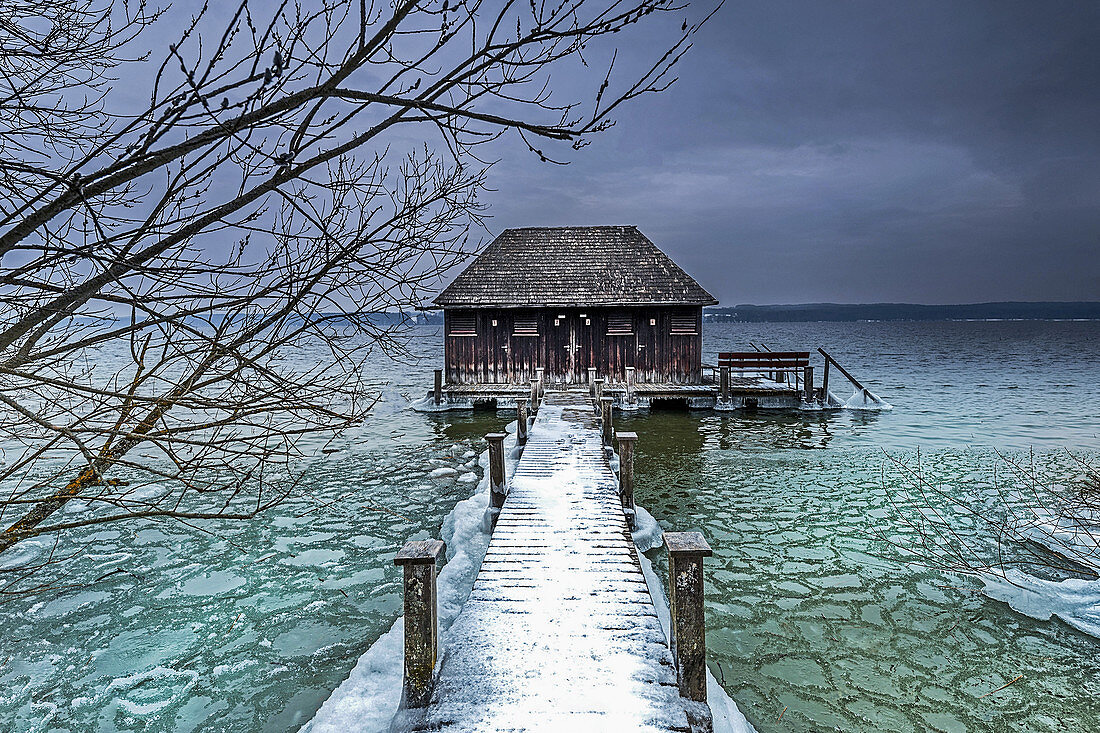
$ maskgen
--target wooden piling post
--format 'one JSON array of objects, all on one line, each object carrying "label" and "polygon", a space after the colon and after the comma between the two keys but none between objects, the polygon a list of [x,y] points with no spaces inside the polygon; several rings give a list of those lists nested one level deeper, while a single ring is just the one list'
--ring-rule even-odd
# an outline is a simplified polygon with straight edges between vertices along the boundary
[{"label": "wooden piling post", "polygon": [[403,567],[404,583],[404,625],[403,708],[421,708],[426,706],[431,698],[438,647],[438,610],[436,580],[437,562],[446,550],[445,543],[439,540],[421,540],[407,542],[394,559],[394,564]]},{"label": "wooden piling post", "polygon": [[491,519],[494,527],[498,515],[505,502],[507,494],[505,480],[505,468],[503,442],[508,433],[490,433],[485,436],[489,446],[490,492],[490,503]]},{"label": "wooden piling post", "polygon": [[605,379],[603,378],[597,378],[595,381],[595,390],[594,405],[598,414],[601,409],[601,402],[603,395],[603,390]]},{"label": "wooden piling post", "polygon": [[829,398],[829,382],[830,358],[825,359],[822,382],[822,393],[821,402],[824,404],[828,402]]},{"label": "wooden piling post", "polygon": [[596,367],[590,367],[587,369],[588,377],[588,381],[590,388],[590,395],[594,400],[596,397],[596,375],[597,371]]},{"label": "wooden piling post", "polygon": [[723,403],[728,403],[730,399],[730,367],[727,365],[720,367],[720,401]]},{"label": "wooden piling post", "polygon": [[635,393],[636,368],[632,366],[625,367],[626,375],[626,394],[625,398],[627,403],[632,405],[636,402]]},{"label": "wooden piling post", "polygon": [[434,369],[434,405],[441,405],[443,377],[443,369]]},{"label": "wooden piling post", "polygon": [[665,532],[664,542],[669,554],[671,631],[671,649],[676,669],[678,685],[682,698],[706,704],[706,654],[703,579],[703,558],[711,556],[713,552],[700,532]]},{"label": "wooden piling post", "polygon": [[804,366],[804,376],[803,380],[804,394],[803,400],[807,403],[811,403],[814,399],[814,381],[813,373],[814,369],[812,365]]},{"label": "wooden piling post", "polygon": [[608,446],[612,445],[613,437],[612,415],[614,398],[610,397],[602,397],[600,401],[601,406],[602,438],[603,444]]},{"label": "wooden piling post", "polygon": [[538,391],[538,381],[535,377],[530,380],[531,387],[530,392],[530,407],[532,414],[537,413],[539,404]]},{"label": "wooden piling post", "polygon": [[634,454],[634,448],[638,435],[634,432],[619,432],[616,436],[619,449],[619,493],[622,506],[627,518],[629,529],[634,530],[636,525],[635,518],[633,458]]},{"label": "wooden piling post", "polygon": [[528,418],[527,411],[527,400],[524,398],[516,398],[517,414],[517,429],[516,433],[517,439],[517,445],[522,446],[526,445],[527,439]]},{"label": "wooden piling post", "polygon": [[538,384],[538,396],[540,400],[545,394],[545,368],[543,367],[536,368]]}]

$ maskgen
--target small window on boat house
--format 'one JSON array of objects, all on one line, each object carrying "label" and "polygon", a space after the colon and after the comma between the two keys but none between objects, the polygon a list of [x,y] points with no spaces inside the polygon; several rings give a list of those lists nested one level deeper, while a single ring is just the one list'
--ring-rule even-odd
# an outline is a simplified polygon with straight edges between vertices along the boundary
[{"label": "small window on boat house", "polygon": [[630,314],[617,313],[609,315],[607,322],[607,335],[633,335],[633,321]]},{"label": "small window on boat house", "polygon": [[538,320],[537,316],[517,316],[514,320],[513,336],[538,336]]},{"label": "small window on boat house", "polygon": [[454,314],[449,316],[448,321],[449,325],[448,336],[476,336],[476,315],[472,314]]},{"label": "small window on boat house", "polygon": [[671,315],[671,319],[670,333],[675,334],[694,335],[698,333],[698,326],[695,314],[687,314],[685,315]]}]

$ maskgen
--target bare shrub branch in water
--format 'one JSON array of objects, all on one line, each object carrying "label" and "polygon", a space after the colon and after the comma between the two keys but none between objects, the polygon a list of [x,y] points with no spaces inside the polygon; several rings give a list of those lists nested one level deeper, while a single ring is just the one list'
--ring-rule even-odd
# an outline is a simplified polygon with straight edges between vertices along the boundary
[{"label": "bare shrub branch in water", "polygon": [[[684,7],[669,0],[492,4],[475,0],[283,3],[247,1],[224,7],[205,5],[182,23],[167,50],[149,52],[140,45],[168,15],[144,1],[45,0],[4,4],[0,14],[0,370],[0,553],[27,538],[125,519],[248,519],[280,502],[295,487],[295,467],[324,440],[362,419],[375,398],[362,367],[369,349],[402,350],[397,332],[371,313],[421,307],[446,271],[464,258],[482,221],[486,170],[477,147],[508,132],[516,133],[538,161],[551,161],[550,145],[584,146],[628,100],[664,90],[701,23],[680,23]],[[613,36],[642,22],[671,24],[671,42],[631,79],[613,76]],[[88,511],[57,512],[75,500]]]},{"label": "bare shrub branch in water", "polygon": [[1100,472],[1080,457],[1069,453],[1074,470],[1068,473],[1038,466],[1032,453],[1023,461],[998,451],[987,476],[954,477],[948,485],[931,476],[919,453],[910,461],[886,454],[881,481],[894,519],[902,530],[894,534],[879,532],[878,536],[916,564],[973,576],[994,576],[1012,582],[1011,569],[1051,579],[1068,575],[1095,577],[1100,570]]}]

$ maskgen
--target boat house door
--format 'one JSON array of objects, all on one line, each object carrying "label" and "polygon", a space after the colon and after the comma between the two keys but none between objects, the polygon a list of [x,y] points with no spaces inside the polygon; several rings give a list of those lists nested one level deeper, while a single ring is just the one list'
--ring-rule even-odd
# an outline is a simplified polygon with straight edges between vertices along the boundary
[{"label": "boat house door", "polygon": [[573,313],[570,318],[570,324],[569,345],[570,357],[568,382],[576,384],[587,383],[588,376],[587,371],[592,362],[592,332],[591,321],[586,313]]}]

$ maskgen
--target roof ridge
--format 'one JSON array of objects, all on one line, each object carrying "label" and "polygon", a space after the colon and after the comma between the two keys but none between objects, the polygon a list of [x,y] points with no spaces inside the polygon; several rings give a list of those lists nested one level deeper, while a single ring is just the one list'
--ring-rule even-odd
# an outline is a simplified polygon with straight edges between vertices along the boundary
[{"label": "roof ridge", "polygon": [[588,229],[638,229],[637,225],[624,224],[610,225],[569,225],[547,226],[511,227],[506,228],[501,232],[510,231],[526,231],[549,230],[565,230]]}]

